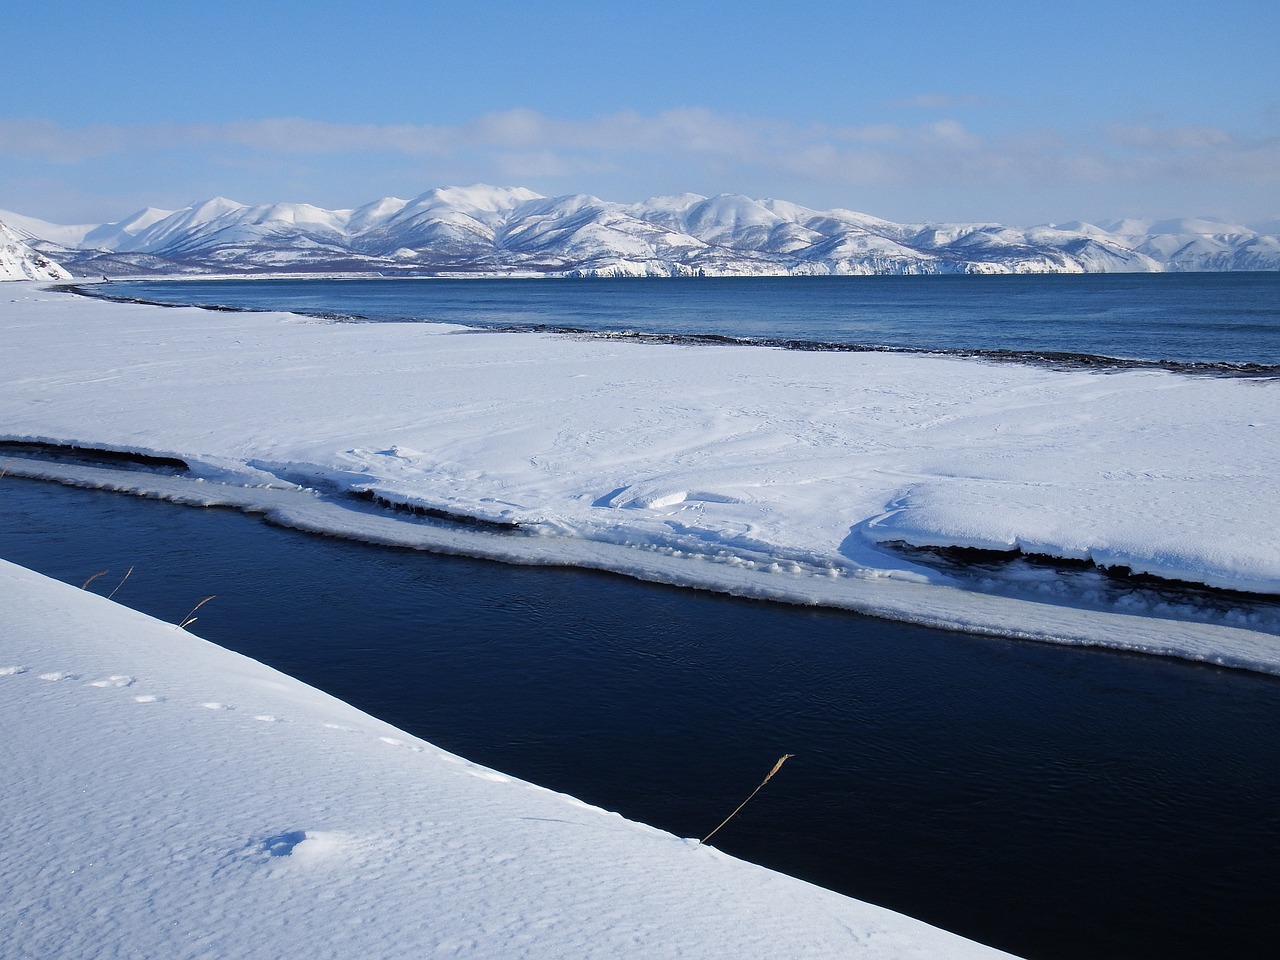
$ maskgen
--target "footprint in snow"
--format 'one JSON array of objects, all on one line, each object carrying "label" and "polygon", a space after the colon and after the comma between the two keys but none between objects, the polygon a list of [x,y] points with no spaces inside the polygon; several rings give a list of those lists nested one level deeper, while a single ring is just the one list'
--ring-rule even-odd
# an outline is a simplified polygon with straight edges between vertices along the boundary
[{"label": "footprint in snow", "polygon": [[55,682],[65,680],[74,680],[79,678],[78,675],[67,672],[59,671],[54,671],[38,675],[40,680]]},{"label": "footprint in snow", "polygon": [[133,697],[135,701],[141,704],[164,702],[166,698],[158,695],[145,694]]},{"label": "footprint in snow", "polygon": [[259,715],[256,715],[252,718],[262,722],[271,723],[281,722],[281,718],[270,714],[263,714]]},{"label": "footprint in snow", "polygon": [[199,705],[206,709],[218,711],[229,711],[234,710],[234,707],[218,702],[206,702]]},{"label": "footprint in snow", "polygon": [[317,862],[342,854],[351,846],[351,838],[342,834],[325,831],[295,829],[265,837],[252,839],[242,849],[232,852],[226,859],[231,862],[246,862],[269,866],[279,858],[289,858],[305,862]]},{"label": "footprint in snow", "polygon": [[27,668],[15,665],[13,666],[0,667],[0,676],[10,676],[25,673]]},{"label": "footprint in snow", "polygon": [[122,688],[130,686],[135,682],[135,678],[124,675],[113,675],[105,678],[90,682],[88,685],[99,688]]},{"label": "footprint in snow", "polygon": [[270,857],[277,857],[290,856],[298,845],[308,839],[305,831],[290,831],[271,837],[265,838],[257,844],[257,848],[263,853]]}]

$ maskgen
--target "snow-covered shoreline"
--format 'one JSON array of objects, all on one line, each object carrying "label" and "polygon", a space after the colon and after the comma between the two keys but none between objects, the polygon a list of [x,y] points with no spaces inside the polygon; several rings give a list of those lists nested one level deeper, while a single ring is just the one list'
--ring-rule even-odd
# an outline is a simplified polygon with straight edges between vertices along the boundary
[{"label": "snow-covered shoreline", "polygon": [[[1115,647],[1280,673],[1276,624],[1243,611],[1200,623],[1150,604],[1125,610],[1058,595],[1051,580],[1033,585],[1019,599],[977,592],[882,547],[885,541],[1021,550],[1095,562],[1231,590],[1280,594],[1280,547],[1272,534],[1280,518],[1280,434],[1274,422],[1280,383],[1192,378],[1147,371],[1102,374],[924,356],[817,354],[715,346],[624,343],[549,335],[478,332],[437,324],[336,324],[284,314],[226,313],[91,301],[18,283],[0,305],[7,390],[0,400],[0,437],[180,458],[191,468],[178,476],[5,455],[11,472],[195,503],[236,505],[291,526],[388,543],[530,563],[574,564],[743,595],[848,608],[914,622],[1038,640]],[[352,496],[480,522],[467,525],[430,522]]]},{"label": "snow-covered shoreline", "polygon": [[832,893],[463,760],[264,665],[105,599],[0,560],[0,724],[0,774],[7,818],[6,849],[0,858],[2,957],[337,957],[372,956],[675,957],[993,957],[1006,955],[897,914]]}]

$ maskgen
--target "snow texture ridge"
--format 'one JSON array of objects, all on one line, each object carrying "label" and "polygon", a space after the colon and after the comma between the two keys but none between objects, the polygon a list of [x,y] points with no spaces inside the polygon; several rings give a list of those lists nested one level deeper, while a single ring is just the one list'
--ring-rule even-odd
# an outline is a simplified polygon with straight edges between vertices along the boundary
[{"label": "snow texture ridge", "polygon": [[397,275],[492,274],[600,276],[689,276],[1128,272],[1280,269],[1280,239],[1275,234],[1215,220],[1120,221],[1102,226],[1081,222],[1020,228],[990,223],[900,224],[844,209],[817,211],[787,201],[726,194],[710,198],[688,193],[625,205],[581,194],[547,198],[523,188],[478,186],[436,188],[408,201],[385,197],[352,210],[328,211],[302,202],[247,206],[220,197],[171,212],[147,208],[119,221],[98,225],[61,226],[1,211],[40,250],[82,276],[243,272],[312,272]]}]

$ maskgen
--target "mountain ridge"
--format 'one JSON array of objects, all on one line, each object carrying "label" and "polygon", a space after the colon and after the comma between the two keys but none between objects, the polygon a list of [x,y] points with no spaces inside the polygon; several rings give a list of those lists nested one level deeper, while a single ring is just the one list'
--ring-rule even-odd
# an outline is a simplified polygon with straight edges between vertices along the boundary
[{"label": "mountain ridge", "polygon": [[0,281],[11,280],[58,280],[71,279],[71,274],[57,263],[33,249],[20,238],[20,236],[0,221]]},{"label": "mountain ridge", "polygon": [[627,204],[580,193],[548,198],[526,188],[480,185],[434,188],[408,201],[388,196],[351,209],[329,210],[305,203],[244,204],[218,196],[171,212],[149,208],[108,224],[63,226],[0,210],[0,219],[34,250],[80,276],[299,273],[418,276],[443,275],[699,276],[1210,271],[1280,269],[1280,237],[1238,224],[1200,218],[1052,224],[1023,228],[989,222],[901,224],[847,209],[815,210],[788,201],[723,194],[711,197],[687,193]]}]

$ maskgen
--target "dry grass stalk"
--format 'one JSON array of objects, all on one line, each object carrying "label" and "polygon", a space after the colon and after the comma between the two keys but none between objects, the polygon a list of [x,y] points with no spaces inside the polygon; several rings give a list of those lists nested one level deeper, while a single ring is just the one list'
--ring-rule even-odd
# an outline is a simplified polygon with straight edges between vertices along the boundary
[{"label": "dry grass stalk", "polygon": [[82,590],[86,589],[90,583],[109,572],[109,570],[102,570],[88,578],[81,586]]},{"label": "dry grass stalk", "polygon": [[795,755],[785,753],[775,764],[763,780],[747,798],[722,822],[698,843],[704,844],[741,811],[750,800],[754,798],[759,792],[781,768],[786,761]]},{"label": "dry grass stalk", "polygon": [[107,595],[107,599],[111,599],[128,578],[131,574],[134,567],[131,566],[114,589]]},{"label": "dry grass stalk", "polygon": [[211,595],[204,598],[196,604],[183,620],[174,629],[182,629],[199,619],[193,614],[206,603],[216,597],[216,595]]}]

